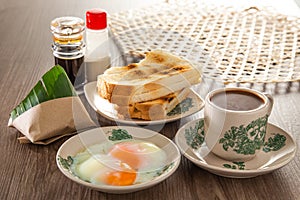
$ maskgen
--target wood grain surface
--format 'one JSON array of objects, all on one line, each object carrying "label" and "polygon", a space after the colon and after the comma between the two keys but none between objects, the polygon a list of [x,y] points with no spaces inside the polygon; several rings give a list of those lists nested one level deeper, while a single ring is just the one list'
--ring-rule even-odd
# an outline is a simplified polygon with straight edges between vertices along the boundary
[{"label": "wood grain surface", "polygon": [[[56,153],[61,144],[68,138],[64,138],[47,146],[28,144],[19,144],[16,138],[21,135],[17,130],[7,127],[9,113],[27,94],[44,73],[53,66],[54,62],[51,50],[52,39],[49,27],[50,21],[56,17],[69,15],[78,16],[84,18],[85,9],[96,7],[101,7],[101,1],[58,0],[44,1],[29,0],[25,1],[13,0],[0,0],[0,95],[0,107],[1,111],[0,118],[0,199],[84,199],[100,199],[104,200],[115,199],[131,199],[135,200],[160,199],[249,199],[253,200],[260,199],[279,199],[288,200],[299,199],[300,189],[300,155],[299,150],[294,160],[282,168],[271,173],[254,178],[246,179],[234,179],[221,177],[210,173],[198,167],[183,157],[179,168],[170,178],[151,188],[133,193],[121,195],[107,194],[90,189],[73,182],[64,176],[57,168],[55,159]],[[300,141],[300,100],[299,83],[293,83],[292,90],[287,86],[282,86],[280,92],[274,92],[275,105],[271,116],[270,121],[292,134],[299,147]],[[167,124],[161,127],[148,127],[157,130],[172,139],[180,126],[193,119],[202,116],[202,111],[198,115]],[[112,125],[113,123],[95,114],[91,108],[87,107],[93,117],[99,117],[102,126]],[[273,88],[276,86],[265,86]],[[86,102],[83,96],[82,101]]]}]

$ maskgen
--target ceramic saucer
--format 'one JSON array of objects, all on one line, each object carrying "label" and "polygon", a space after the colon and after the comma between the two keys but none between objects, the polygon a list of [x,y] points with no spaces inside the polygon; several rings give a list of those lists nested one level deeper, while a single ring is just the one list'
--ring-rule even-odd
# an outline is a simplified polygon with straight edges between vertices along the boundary
[{"label": "ceramic saucer", "polygon": [[86,98],[88,102],[94,110],[104,117],[110,120],[118,122],[125,124],[144,125],[149,125],[162,124],[174,121],[191,115],[194,114],[199,111],[204,107],[204,102],[198,94],[196,94],[192,89],[191,92],[188,96],[191,100],[192,104],[191,102],[192,107],[191,107],[187,110],[185,112],[172,115],[166,117],[166,118],[148,121],[147,120],[131,119],[124,119],[119,116],[116,109],[115,110],[115,105],[100,97],[97,93],[96,82],[92,82],[87,84],[84,86],[84,91]]},{"label": "ceramic saucer", "polygon": [[233,162],[220,158],[209,151],[204,141],[204,120],[202,118],[190,122],[186,124],[181,128],[178,131],[175,137],[175,142],[184,156],[198,166],[214,174],[226,177],[235,178],[249,178],[268,173],[280,168],[287,164],[294,158],[296,151],[296,143],[292,136],[280,128],[275,125],[268,123],[265,143],[262,151],[257,154],[253,159],[243,162]]}]

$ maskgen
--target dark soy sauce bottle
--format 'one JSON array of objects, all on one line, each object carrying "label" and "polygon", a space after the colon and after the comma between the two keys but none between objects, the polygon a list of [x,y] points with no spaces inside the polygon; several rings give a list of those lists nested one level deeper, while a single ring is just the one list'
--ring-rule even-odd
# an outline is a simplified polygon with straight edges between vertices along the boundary
[{"label": "dark soy sauce bottle", "polygon": [[52,47],[55,63],[63,67],[76,90],[81,90],[86,81],[84,68],[84,60],[85,44],[83,38],[85,27],[84,21],[80,18],[76,17],[61,17],[55,19],[51,21],[51,29],[53,36],[53,42]]}]

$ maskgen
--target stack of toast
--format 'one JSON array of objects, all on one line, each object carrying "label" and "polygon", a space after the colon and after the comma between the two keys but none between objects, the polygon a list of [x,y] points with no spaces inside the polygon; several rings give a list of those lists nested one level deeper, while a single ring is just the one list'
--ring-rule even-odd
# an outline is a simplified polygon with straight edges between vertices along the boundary
[{"label": "stack of toast", "polygon": [[189,88],[193,85],[199,83],[201,80],[201,73],[200,69],[193,66],[188,61],[167,52],[160,50],[156,50],[145,53],[145,58],[138,63],[129,64],[128,66],[120,67],[113,67],[108,69],[102,74],[97,77],[97,89],[99,96],[116,105],[116,109],[120,118],[131,118],[147,120],[154,120],[166,118],[168,112],[170,112],[174,107],[185,99],[192,92]]}]

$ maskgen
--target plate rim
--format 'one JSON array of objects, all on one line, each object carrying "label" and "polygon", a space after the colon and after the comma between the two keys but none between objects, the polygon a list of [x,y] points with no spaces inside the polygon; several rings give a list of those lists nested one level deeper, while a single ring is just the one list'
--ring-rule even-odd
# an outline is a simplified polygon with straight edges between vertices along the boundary
[{"label": "plate rim", "polygon": [[[183,114],[180,116],[175,117],[166,119],[154,120],[146,121],[148,120],[142,120],[134,119],[130,120],[122,119],[115,117],[116,118],[107,115],[95,106],[93,102],[91,102],[90,95],[87,91],[90,87],[92,90],[92,86],[95,84],[96,86],[97,82],[95,81],[91,82],[90,82],[84,85],[84,93],[87,100],[89,104],[97,113],[106,118],[112,121],[118,122],[120,123],[132,125],[132,124],[137,125],[157,125],[171,122],[190,116],[197,113],[203,109],[204,107],[204,101],[192,88],[191,90],[198,98],[202,103],[200,107],[196,110],[190,113],[188,112],[185,114]],[[99,98],[101,98],[100,95]]]},{"label": "plate rim", "polygon": [[[214,174],[225,177],[238,178],[248,178],[268,173],[269,172],[273,171],[282,167],[289,163],[291,161],[292,161],[296,154],[298,148],[295,140],[291,134],[285,131],[280,127],[272,123],[268,122],[268,125],[272,126],[278,129],[283,133],[288,136],[291,140],[294,148],[294,150],[287,154],[291,154],[289,158],[278,164],[277,165],[266,168],[260,169],[256,169],[238,170],[219,167],[220,166],[211,165],[207,163],[201,162],[201,160],[195,158],[187,152],[187,150],[193,151],[187,144],[188,148],[185,152],[184,151],[178,140],[179,140],[179,135],[184,134],[184,130],[190,125],[195,123],[201,120],[204,120],[204,118],[198,118],[187,123],[180,128],[177,132],[174,139],[175,143],[178,147],[180,151],[184,156],[186,158],[201,168],[202,168]],[[227,176],[225,175],[221,175],[217,173],[212,172],[212,170],[220,172],[230,173],[231,174]],[[222,160],[226,161],[225,159]]]},{"label": "plate rim", "polygon": [[[167,137],[155,131],[138,127],[126,126],[107,126],[101,127],[94,128],[81,132],[82,133],[96,129],[100,129],[101,128],[106,130],[107,129],[119,128],[124,129],[128,128],[131,129],[137,129],[145,131],[146,130],[165,139],[172,144],[172,145],[176,150],[176,158],[174,161],[174,166],[167,172],[150,181],[128,186],[118,186],[102,185],[98,185],[87,182],[77,177],[72,174],[60,164],[59,157],[61,153],[64,149],[68,145],[76,140],[80,139],[79,134],[73,136],[67,140],[61,145],[57,151],[56,156],[56,164],[62,174],[71,180],[78,184],[95,189],[95,190],[108,193],[113,193],[117,194],[128,193],[143,190],[151,187],[162,182],[168,178],[176,172],[181,162],[181,154],[179,149],[177,145],[171,140]],[[81,151],[80,147],[75,147],[79,150],[76,151]],[[84,136],[89,135],[89,133]]]}]

